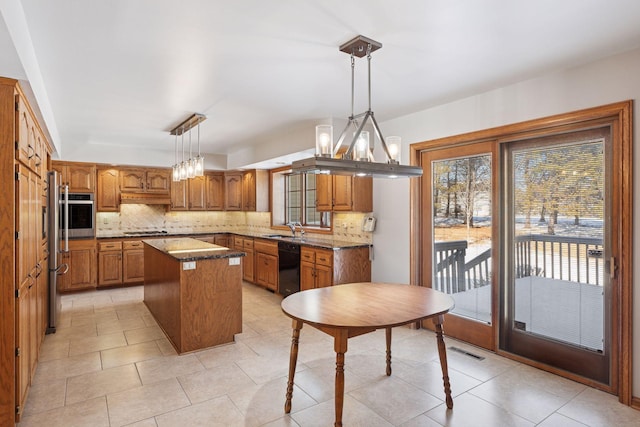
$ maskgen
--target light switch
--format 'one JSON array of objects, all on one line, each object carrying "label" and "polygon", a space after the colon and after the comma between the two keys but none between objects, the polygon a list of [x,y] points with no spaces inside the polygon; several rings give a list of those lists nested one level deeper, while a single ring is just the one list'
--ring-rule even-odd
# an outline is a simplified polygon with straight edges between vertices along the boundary
[{"label": "light switch", "polygon": [[233,258],[229,258],[229,265],[240,265],[240,258],[238,257],[231,257]]},{"label": "light switch", "polygon": [[189,262],[183,262],[183,270],[192,270],[196,269],[196,263],[195,261],[191,261]]}]

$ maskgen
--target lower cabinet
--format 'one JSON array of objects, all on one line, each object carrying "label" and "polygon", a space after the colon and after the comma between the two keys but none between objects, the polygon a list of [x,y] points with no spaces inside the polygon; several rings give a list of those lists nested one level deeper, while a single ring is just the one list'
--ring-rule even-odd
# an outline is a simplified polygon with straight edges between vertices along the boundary
[{"label": "lower cabinet", "polygon": [[300,291],[311,289],[330,286],[332,285],[332,277],[333,251],[324,249],[318,249],[304,246],[301,248],[300,277]]},{"label": "lower cabinet", "polygon": [[99,242],[98,261],[98,286],[114,286],[124,284],[139,283],[144,281],[144,253],[142,241],[137,240],[133,241],[128,241],[113,241]]},{"label": "lower cabinet", "polygon": [[243,258],[243,280],[251,283],[255,283],[255,270],[254,247],[254,238],[243,238],[242,241],[243,242],[241,250],[247,254]]},{"label": "lower cabinet", "polygon": [[63,254],[63,262],[67,264],[69,268],[66,274],[59,276],[58,290],[62,292],[88,289],[95,288],[97,283],[97,269],[96,246],[96,241],[92,239],[82,240],[69,240],[69,251]]},{"label": "lower cabinet", "polygon": [[278,264],[278,246],[276,242],[260,239],[255,239],[254,243],[255,263],[255,283],[275,292],[278,290],[278,279],[279,275]]}]

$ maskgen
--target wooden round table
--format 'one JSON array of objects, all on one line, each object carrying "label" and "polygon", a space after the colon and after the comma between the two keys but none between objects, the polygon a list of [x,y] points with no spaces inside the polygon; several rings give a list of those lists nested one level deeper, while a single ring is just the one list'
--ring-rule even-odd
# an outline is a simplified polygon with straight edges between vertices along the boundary
[{"label": "wooden round table", "polygon": [[289,376],[287,386],[285,412],[290,414],[295,370],[297,361],[299,337],[303,324],[308,324],[334,337],[334,347],[336,355],[335,408],[335,427],[342,426],[342,416],[344,397],[344,356],[347,350],[347,339],[384,328],[386,332],[386,374],[391,376],[391,328],[431,318],[434,322],[439,355],[442,370],[446,403],[448,408],[453,408],[442,326],[444,315],[455,306],[453,299],[445,294],[425,287],[396,284],[363,282],[308,290],[290,295],[282,301],[281,306],[284,313],[293,319],[293,332],[290,356]]}]

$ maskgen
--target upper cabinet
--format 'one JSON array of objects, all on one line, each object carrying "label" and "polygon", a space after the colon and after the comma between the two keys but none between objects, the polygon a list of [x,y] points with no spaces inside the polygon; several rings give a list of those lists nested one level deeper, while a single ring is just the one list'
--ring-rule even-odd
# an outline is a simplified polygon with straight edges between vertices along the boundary
[{"label": "upper cabinet", "polygon": [[169,194],[171,182],[171,169],[122,168],[120,169],[120,191],[133,193],[140,192],[163,194]]},{"label": "upper cabinet", "polygon": [[268,171],[264,170],[251,170],[243,172],[242,199],[242,210],[247,211],[265,212],[269,210],[269,189],[268,184],[269,180]]},{"label": "upper cabinet", "polygon": [[189,210],[195,211],[197,210],[202,211],[206,209],[205,190],[206,185],[206,181],[204,176],[199,176],[188,180],[188,206]]},{"label": "upper cabinet", "polygon": [[48,150],[48,146],[45,138],[25,98],[20,94],[15,94],[16,118],[16,136],[15,140],[16,144],[16,159],[18,160],[38,175],[42,177],[46,172],[46,166]]},{"label": "upper cabinet", "polygon": [[241,211],[243,204],[242,194],[243,176],[242,172],[233,171],[231,172],[225,172],[224,176],[225,178],[225,201],[224,206],[226,211]]},{"label": "upper cabinet", "polygon": [[324,175],[320,174],[316,176],[316,189],[317,193],[316,208],[319,211],[338,211],[371,212],[373,209],[373,200],[372,193],[373,181],[371,177],[357,177],[337,175]]},{"label": "upper cabinet", "polygon": [[95,165],[84,163],[62,162],[55,161],[52,165],[52,169],[58,171],[61,176],[61,181],[62,185],[68,185],[70,193],[95,193],[96,169]]},{"label": "upper cabinet", "polygon": [[205,182],[206,210],[219,211],[224,210],[225,202],[225,175],[221,172],[205,172]]},{"label": "upper cabinet", "polygon": [[97,170],[97,211],[104,212],[118,212],[120,208],[120,197],[119,174],[118,169],[112,168],[103,168],[99,167]]}]

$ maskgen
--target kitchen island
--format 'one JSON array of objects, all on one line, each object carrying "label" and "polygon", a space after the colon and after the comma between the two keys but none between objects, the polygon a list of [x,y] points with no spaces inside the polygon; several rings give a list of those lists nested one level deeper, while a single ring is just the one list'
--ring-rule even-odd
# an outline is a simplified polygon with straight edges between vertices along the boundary
[{"label": "kitchen island", "polygon": [[234,341],[234,335],[242,331],[242,276],[241,257],[245,255],[243,252],[189,238],[162,239],[144,240],[144,302],[178,353],[185,353]]}]

